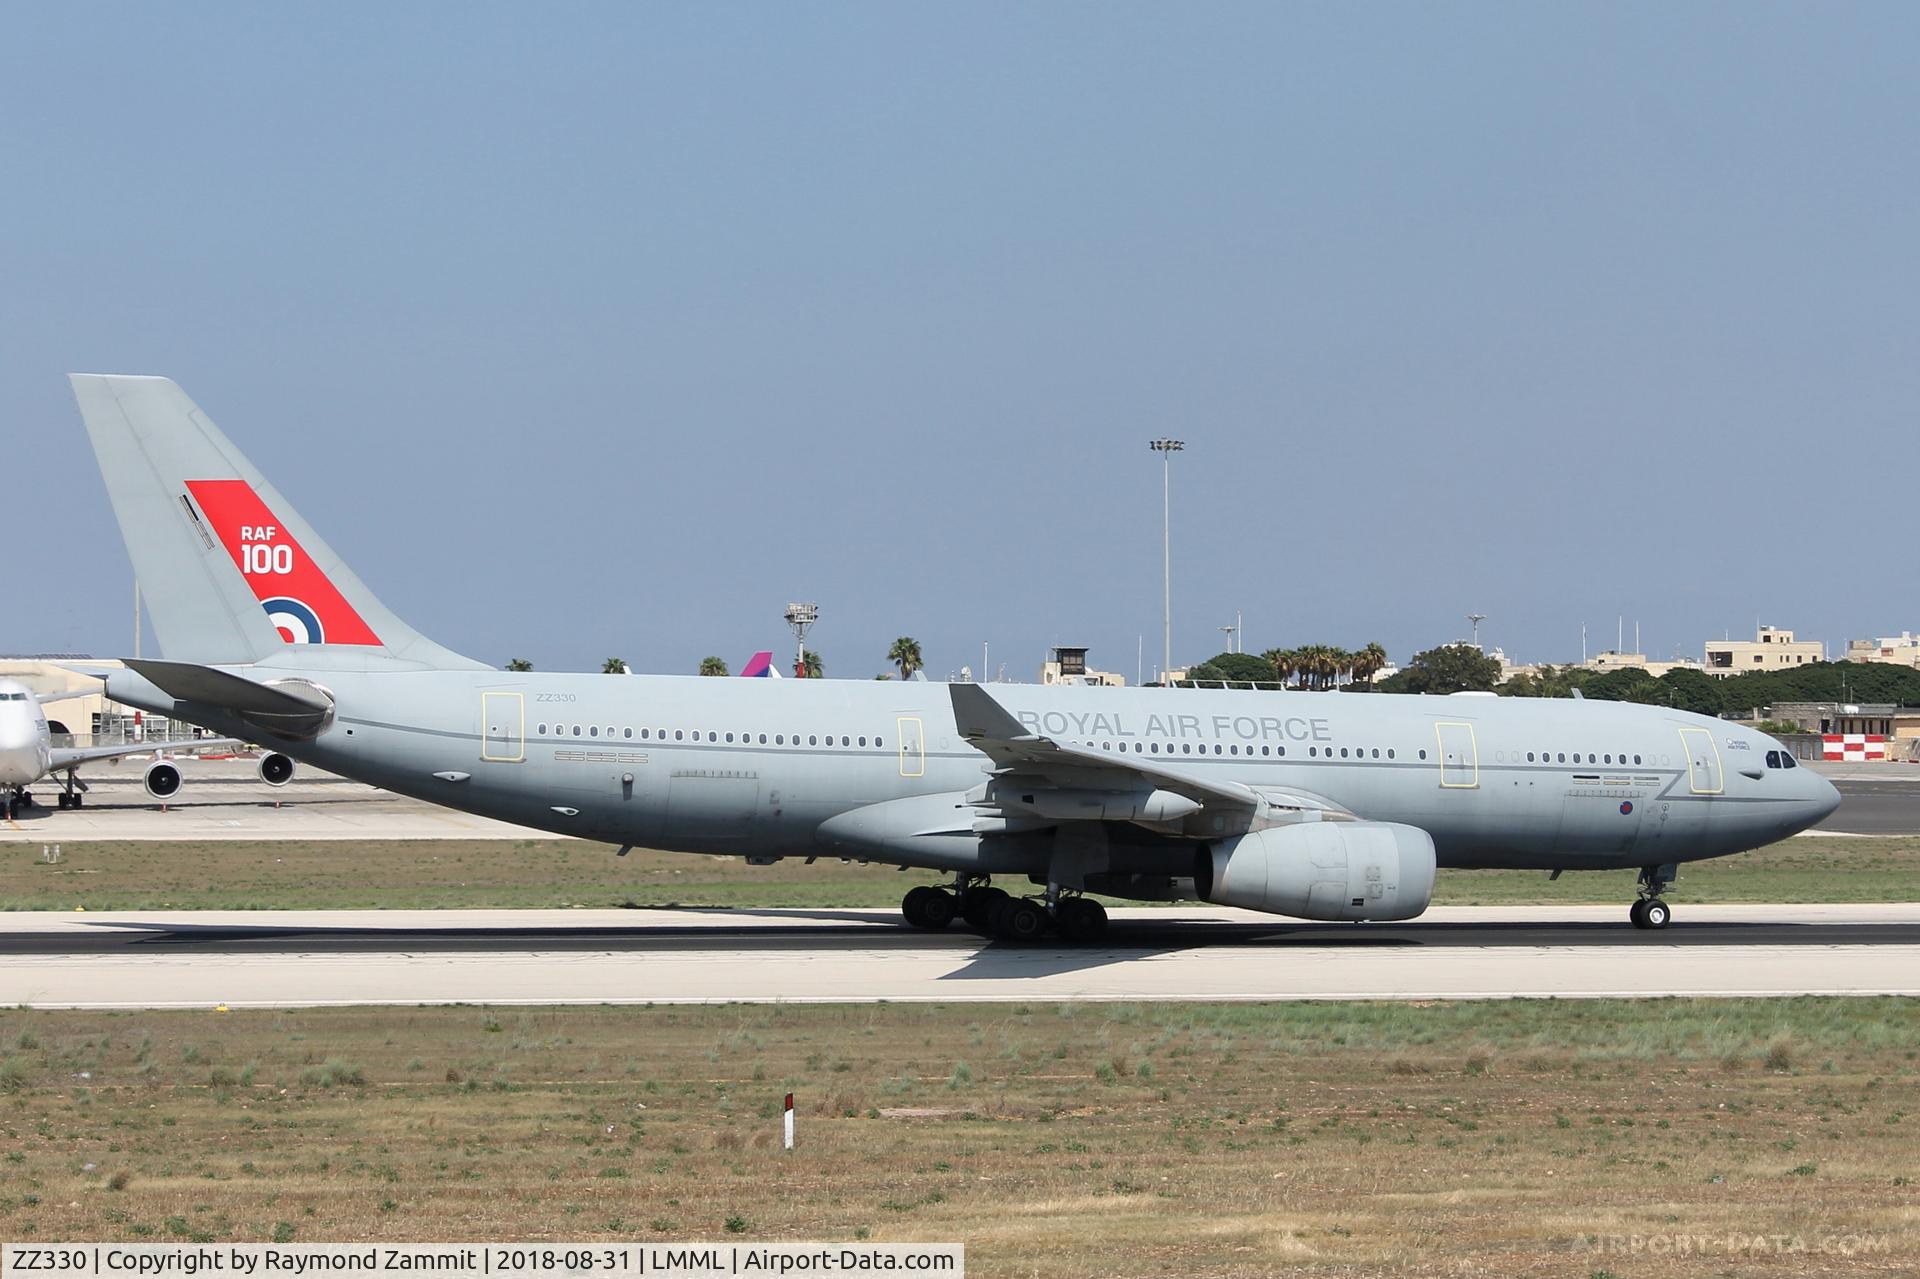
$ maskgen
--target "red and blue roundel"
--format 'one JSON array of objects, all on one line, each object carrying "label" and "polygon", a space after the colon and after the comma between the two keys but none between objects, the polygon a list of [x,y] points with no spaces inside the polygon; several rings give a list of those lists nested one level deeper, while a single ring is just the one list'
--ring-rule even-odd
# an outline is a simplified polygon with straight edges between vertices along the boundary
[{"label": "red and blue roundel", "polygon": [[216,532],[284,642],[291,644],[345,644],[380,645],[379,639],[340,590],[245,480],[235,479],[186,481],[187,490]]},{"label": "red and blue roundel", "polygon": [[1633,810],[1633,805],[1631,801],[1623,801],[1619,807],[1619,812],[1623,815],[1630,815]]},{"label": "red and blue roundel", "polygon": [[262,600],[264,609],[284,640],[291,644],[317,644],[325,642],[323,625],[315,611],[302,601],[283,596]]}]

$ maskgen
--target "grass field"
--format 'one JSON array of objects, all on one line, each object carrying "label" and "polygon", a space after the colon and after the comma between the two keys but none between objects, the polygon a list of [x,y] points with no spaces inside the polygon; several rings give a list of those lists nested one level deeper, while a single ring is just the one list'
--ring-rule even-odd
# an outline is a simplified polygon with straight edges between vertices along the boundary
[{"label": "grass field", "polygon": [[[230,1013],[0,1013],[0,1236],[8,1239],[295,1240],[662,1239],[964,1240],[974,1275],[1530,1274],[1580,1276],[1910,1274],[1920,1267],[1920,1057],[1914,1001],[1862,999],[1439,1004],[839,1006],[494,1010],[474,1007]],[[779,1150],[780,1096],[798,1094],[800,1149]]]},{"label": "grass field", "polygon": [[[905,889],[935,877],[823,859],[810,867],[792,859],[769,867],[749,867],[741,859],[638,851],[618,859],[608,845],[564,840],[429,840],[359,844],[345,841],[68,843],[58,865],[43,864],[39,844],[0,844],[0,906],[8,909],[499,908],[691,905],[773,907],[896,906]],[[1677,902],[1920,902],[1920,838],[1801,838],[1748,854],[1687,865],[1670,897]],[[1541,872],[1442,871],[1434,900],[1439,904],[1628,902],[1634,893],[1632,871],[1574,873],[1552,882]]]}]

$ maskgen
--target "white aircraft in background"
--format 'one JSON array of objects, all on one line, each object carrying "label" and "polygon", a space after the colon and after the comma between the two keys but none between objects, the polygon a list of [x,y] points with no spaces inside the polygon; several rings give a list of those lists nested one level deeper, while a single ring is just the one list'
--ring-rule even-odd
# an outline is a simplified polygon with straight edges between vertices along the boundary
[{"label": "white aircraft in background", "polygon": [[[0,679],[0,797],[7,821],[35,803],[28,787],[53,774],[61,788],[57,798],[59,809],[81,807],[87,787],[75,774],[82,764],[141,753],[169,751],[230,743],[230,739],[197,738],[85,748],[55,747],[42,705],[87,695],[83,690],[36,694],[18,680]],[[182,779],[177,766],[157,757],[148,767],[143,778],[147,794],[164,802],[181,788]],[[281,755],[269,755],[261,760],[261,777],[270,785],[283,785],[292,775],[292,761]]]}]

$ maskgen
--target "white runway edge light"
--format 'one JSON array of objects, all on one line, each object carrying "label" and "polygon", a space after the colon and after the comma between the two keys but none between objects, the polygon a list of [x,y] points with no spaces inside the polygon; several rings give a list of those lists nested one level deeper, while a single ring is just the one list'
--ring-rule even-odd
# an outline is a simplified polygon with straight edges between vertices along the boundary
[{"label": "white runway edge light", "polygon": [[783,1121],[783,1149],[792,1150],[794,1146],[794,1103],[793,1094],[789,1092],[785,1095]]}]

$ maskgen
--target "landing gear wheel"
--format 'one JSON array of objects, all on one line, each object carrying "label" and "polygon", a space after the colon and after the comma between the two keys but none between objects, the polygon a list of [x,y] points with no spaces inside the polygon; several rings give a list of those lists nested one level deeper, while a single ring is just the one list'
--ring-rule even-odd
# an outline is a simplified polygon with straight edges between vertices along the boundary
[{"label": "landing gear wheel", "polygon": [[932,931],[944,929],[951,921],[955,913],[953,897],[943,890],[929,886],[921,886],[909,890],[902,901],[902,912],[907,922],[915,928]]},{"label": "landing gear wheel", "polygon": [[1649,898],[1642,901],[1642,927],[1651,930],[1664,929],[1671,920],[1671,910],[1660,898]]},{"label": "landing gear wheel", "polygon": [[1054,914],[1055,927],[1062,937],[1069,941],[1080,944],[1095,943],[1104,937],[1108,921],[1105,910],[1099,903],[1083,898],[1076,897],[1061,900],[1056,907]]},{"label": "landing gear wheel", "polygon": [[1637,929],[1644,929],[1648,927],[1645,910],[1648,900],[1643,898],[1635,901],[1630,907],[1629,916],[1632,925]]},{"label": "landing gear wheel", "polygon": [[992,910],[990,924],[994,932],[1007,940],[1022,943],[1037,941],[1046,933],[1051,921],[1045,909],[1030,900],[1009,898],[995,904]]},{"label": "landing gear wheel", "polygon": [[991,931],[991,910],[997,904],[1009,899],[1004,890],[988,886],[977,886],[966,889],[960,894],[957,904],[957,913],[970,927],[981,932]]},{"label": "landing gear wheel", "polygon": [[56,795],[56,805],[57,809],[64,810],[72,806],[71,802],[73,797],[63,792]]}]

